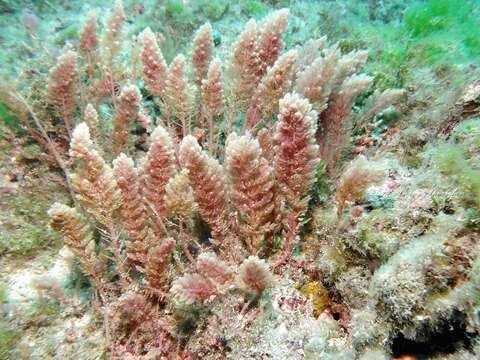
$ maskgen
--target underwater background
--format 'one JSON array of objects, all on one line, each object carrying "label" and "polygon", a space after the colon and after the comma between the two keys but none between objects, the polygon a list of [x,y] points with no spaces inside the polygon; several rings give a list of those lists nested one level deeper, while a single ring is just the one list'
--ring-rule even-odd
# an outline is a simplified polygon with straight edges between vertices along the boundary
[{"label": "underwater background", "polygon": [[278,0],[12,1],[0,1],[0,359],[480,359],[480,1],[476,0]]}]

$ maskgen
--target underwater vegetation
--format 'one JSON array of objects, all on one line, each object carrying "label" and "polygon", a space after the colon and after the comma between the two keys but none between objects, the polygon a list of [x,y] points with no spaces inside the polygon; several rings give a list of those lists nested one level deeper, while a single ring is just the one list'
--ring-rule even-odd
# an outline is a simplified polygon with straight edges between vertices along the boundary
[{"label": "underwater vegetation", "polygon": [[[79,53],[67,47],[46,76],[46,94],[37,98],[36,107],[44,100],[45,113],[37,113],[27,101],[37,94],[8,93],[8,100],[33,138],[38,139],[66,176],[66,183],[76,204],[76,208],[56,202],[50,209],[51,227],[61,233],[65,242],[78,258],[83,272],[89,276],[104,307],[104,316],[113,318],[105,326],[107,343],[111,357],[123,358],[129,351],[141,356],[152,352],[170,354],[171,348],[152,343],[154,333],[175,345],[175,327],[194,326],[214,298],[226,297],[225,302],[236,303],[241,293],[247,299],[240,314],[259,300],[272,281],[271,270],[278,271],[290,262],[319,163],[321,157],[330,176],[334,173],[334,163],[349,140],[354,98],[371,84],[371,77],[355,74],[366,60],[365,50],[342,54],[336,45],[327,47],[325,38],[310,42],[303,48],[282,53],[282,34],[287,27],[288,11],[284,9],[271,14],[259,24],[250,20],[232,48],[227,71],[227,81],[223,80],[222,61],[213,56],[214,43],[211,24],[205,24],[194,35],[191,58],[192,76],[189,80],[185,55],[177,55],[168,67],[152,30],[148,28],[138,36],[144,89],[150,97],[149,111],[158,116],[155,122],[142,102],[142,91],[133,83],[137,80],[119,56],[123,39],[121,34],[125,16],[122,3],[117,1],[101,35],[97,35],[96,14],[90,14],[79,36]],[[374,95],[371,108],[356,116],[358,126],[399,99],[403,91],[388,90]],[[153,304],[174,312],[176,325],[170,329],[164,322],[171,322],[163,312],[154,309]],[[131,159],[142,146],[148,149],[140,167]],[[111,123],[103,125],[101,107],[109,107]],[[152,319],[150,324],[138,322],[142,313]],[[342,209],[352,190],[346,186]],[[205,234],[195,235],[197,226],[205,227]],[[131,331],[138,332],[138,337],[124,338]],[[283,233],[281,244],[275,244],[275,238]],[[56,141],[48,133],[49,128],[56,133]],[[259,258],[272,258],[270,266]],[[78,108],[80,117],[83,122],[75,121]],[[113,168],[104,158],[113,158]]]},{"label": "underwater vegetation", "polygon": [[[24,11],[22,21],[30,40],[29,60],[19,74],[0,83],[1,150],[2,174],[0,211],[0,261],[3,268],[0,280],[0,357],[8,358],[211,359],[388,359],[392,358],[477,359],[480,355],[480,89],[478,68],[470,63],[478,52],[478,6],[472,1],[437,0],[408,2],[388,1],[263,2],[257,1],[156,1],[136,2],[116,0],[105,14],[92,6],[75,24],[60,28],[55,38],[34,56],[42,28],[42,18]],[[6,11],[19,12],[18,4],[6,3]]]},{"label": "underwater vegetation", "polygon": [[375,83],[379,88],[392,87],[407,87],[410,80],[409,72],[425,67],[431,68],[440,73],[464,64],[475,63],[480,49],[478,41],[479,37],[479,17],[478,2],[473,0],[462,1],[461,6],[457,0],[431,0],[427,1],[370,1],[366,2],[352,1],[336,6],[335,2],[320,2],[317,11],[312,11],[308,5],[293,9],[296,13],[313,18],[304,24],[311,34],[321,28],[321,33],[338,42],[341,48],[351,50],[369,47],[371,59],[367,65],[367,73],[375,75]]}]

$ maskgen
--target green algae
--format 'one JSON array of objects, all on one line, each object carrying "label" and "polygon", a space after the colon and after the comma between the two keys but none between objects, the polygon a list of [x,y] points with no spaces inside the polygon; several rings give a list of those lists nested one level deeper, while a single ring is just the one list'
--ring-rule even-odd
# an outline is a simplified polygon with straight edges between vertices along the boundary
[{"label": "green algae", "polygon": [[475,119],[460,125],[453,134],[451,141],[440,145],[432,150],[433,152],[435,161],[441,172],[446,175],[457,184],[467,207],[472,207],[476,209],[480,209],[480,158],[478,155],[480,140],[480,129],[478,124],[479,120]]},{"label": "green algae", "polygon": [[269,10],[267,5],[259,1],[255,0],[248,0],[243,3],[243,6],[242,11],[246,13],[248,15],[257,18],[259,18],[265,15],[268,11]]},{"label": "green algae", "polygon": [[9,113],[7,111],[4,105],[0,102],[0,121],[4,123],[4,124],[17,130],[20,130],[21,128],[17,118]]}]

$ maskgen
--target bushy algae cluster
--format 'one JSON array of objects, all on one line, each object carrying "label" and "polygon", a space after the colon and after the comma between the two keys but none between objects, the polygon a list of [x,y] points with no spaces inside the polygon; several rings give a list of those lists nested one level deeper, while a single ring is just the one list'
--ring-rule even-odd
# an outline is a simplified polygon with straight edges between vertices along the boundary
[{"label": "bushy algae cluster", "polygon": [[[0,94],[8,132],[17,136],[5,194],[27,194],[35,188],[59,193],[50,204],[38,203],[50,221],[29,247],[13,236],[0,242],[6,268],[1,298],[6,314],[0,329],[0,349],[7,358],[21,354],[57,358],[79,353],[86,359],[101,356],[114,359],[383,359],[421,356],[434,359],[476,359],[480,354],[479,336],[480,274],[480,120],[480,84],[465,79],[479,75],[477,69],[448,64],[449,49],[430,52],[436,38],[468,12],[479,11],[470,1],[460,10],[448,0],[434,0],[406,7],[403,20],[396,14],[406,6],[393,1],[343,4],[346,18],[354,16],[371,21],[360,30],[359,23],[351,22],[349,31],[360,36],[341,36],[347,25],[323,4],[279,4],[268,14],[271,4],[249,1],[234,5],[223,1],[188,3],[171,0],[161,5],[116,1],[106,16],[90,10],[78,30],[57,54],[35,56],[19,78],[1,83]],[[45,252],[54,230],[58,234],[61,253],[32,259],[30,268],[18,272],[9,258]],[[21,332],[50,327],[57,330],[56,347],[39,339],[37,346],[22,343]],[[464,62],[475,53],[475,34],[452,31],[448,34],[460,43]],[[232,38],[219,35],[218,29],[233,11],[251,19],[230,29]],[[194,31],[186,48],[173,44],[198,17],[210,19]],[[406,35],[411,41],[377,47],[380,39],[370,31],[377,27],[389,39]],[[23,21],[35,46],[37,19],[23,14]],[[147,19],[160,8],[166,23],[159,25]],[[313,38],[298,30],[302,22],[313,29]],[[28,147],[34,147],[36,156],[26,157]],[[15,203],[15,197],[8,195],[7,204]],[[438,87],[449,87],[437,97]]]}]

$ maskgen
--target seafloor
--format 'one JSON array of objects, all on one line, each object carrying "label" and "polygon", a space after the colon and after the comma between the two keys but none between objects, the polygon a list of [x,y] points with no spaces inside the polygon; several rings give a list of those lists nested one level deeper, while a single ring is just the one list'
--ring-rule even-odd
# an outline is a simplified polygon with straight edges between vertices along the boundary
[{"label": "seafloor", "polygon": [[[20,1],[0,0],[0,359],[466,359],[480,359],[480,3],[476,0],[270,0],[123,0],[123,17],[111,17],[114,1]],[[256,60],[295,48],[297,58],[289,65],[287,55],[271,80],[273,62],[264,67],[255,90],[238,81],[233,57],[248,58],[248,50],[232,56],[237,40],[250,18],[258,23]],[[146,27],[151,27],[166,64],[183,66],[178,54],[186,55],[185,72],[170,67],[164,78],[146,74],[144,64],[157,58],[142,55]],[[208,89],[215,89],[214,68],[198,80],[198,64],[210,50],[223,64],[222,99],[208,98]],[[153,187],[147,184],[154,142],[168,135],[174,139],[170,155],[159,150],[158,163],[171,156],[175,164],[161,167]],[[88,123],[97,152],[73,126],[82,123],[87,102],[92,100],[101,123]],[[293,113],[302,126],[287,125],[288,107],[300,102],[285,93],[299,92],[310,101],[315,113],[298,106]],[[89,51],[84,40],[86,15],[94,9],[99,40]],[[203,52],[197,53],[198,28],[208,21],[212,25]],[[282,24],[269,13],[288,8],[288,26],[277,33],[267,31]],[[79,55],[71,76],[58,62],[68,51]],[[185,122],[204,151],[194,156],[185,139]],[[141,101],[132,107],[123,91],[133,85]],[[51,208],[53,203],[64,203],[79,214],[70,225],[66,208]],[[129,168],[130,160],[113,161],[121,151],[135,159],[136,168]],[[264,38],[281,48],[270,47],[265,55],[260,50]],[[161,205],[149,199],[162,194]],[[139,224],[149,214],[150,225]],[[314,84],[320,90],[309,97]]]}]

